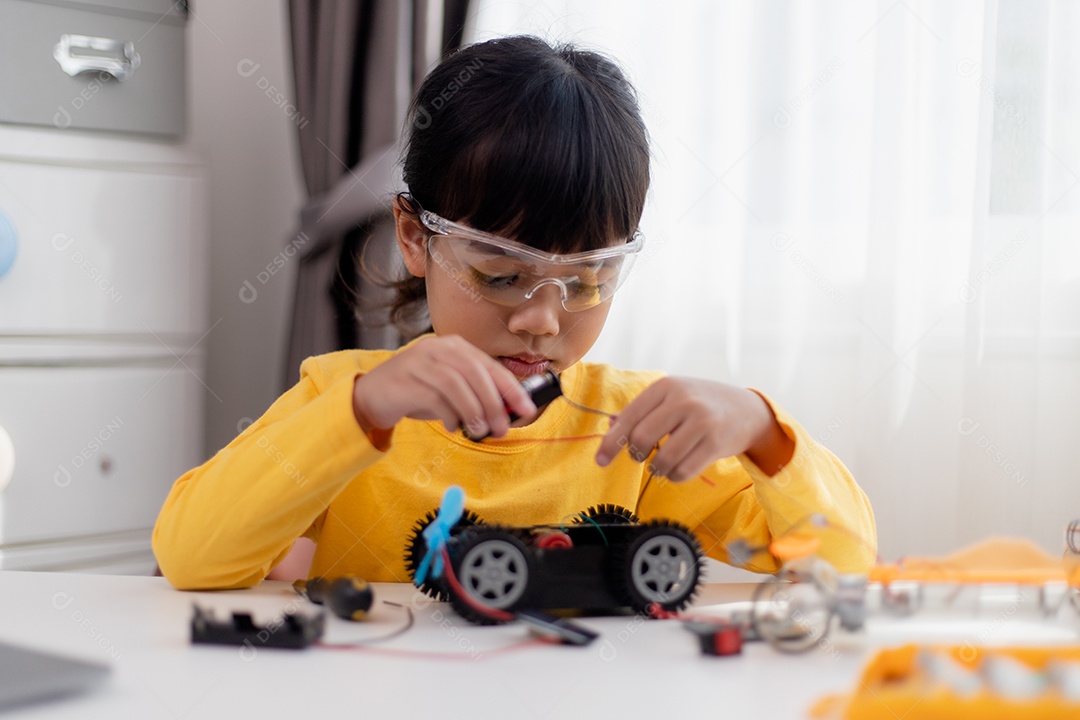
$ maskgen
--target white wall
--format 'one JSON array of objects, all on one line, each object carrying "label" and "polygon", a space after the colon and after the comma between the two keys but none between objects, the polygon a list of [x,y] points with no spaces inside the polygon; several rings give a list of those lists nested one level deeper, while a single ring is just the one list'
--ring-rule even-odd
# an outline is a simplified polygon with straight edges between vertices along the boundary
[{"label": "white wall", "polygon": [[[203,343],[208,350],[206,440],[208,457],[234,437],[243,418],[257,418],[281,392],[285,347],[296,266],[292,261],[274,275],[259,275],[285,247],[295,230],[304,192],[299,168],[296,118],[267,94],[271,87],[281,89],[291,102],[293,82],[285,0],[230,0],[226,2],[195,2],[189,24],[189,84],[190,140],[208,164],[211,184],[210,331]],[[253,302],[242,302],[240,294],[246,280],[257,290]]]}]

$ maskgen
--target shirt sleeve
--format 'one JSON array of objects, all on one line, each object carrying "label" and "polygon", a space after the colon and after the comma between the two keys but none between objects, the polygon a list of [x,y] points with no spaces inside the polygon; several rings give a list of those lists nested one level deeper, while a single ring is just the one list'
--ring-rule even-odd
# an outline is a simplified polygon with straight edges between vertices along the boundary
[{"label": "shirt sleeve", "polygon": [[162,573],[178,589],[218,589],[250,587],[259,583],[274,565],[281,561],[299,536],[314,537],[330,502],[364,469],[381,458],[384,454],[361,429],[352,411],[352,392],[357,373],[345,373],[325,386],[316,359],[308,359],[301,368],[301,380],[275,402],[265,414],[207,462],[177,479],[161,510],[153,532],[153,548]]},{"label": "shirt sleeve", "polygon": [[699,477],[679,484],[652,479],[659,487],[642,495],[641,516],[646,517],[667,517],[684,521],[694,529],[707,555],[758,572],[776,572],[781,564],[768,550],[771,541],[790,532],[818,538],[817,555],[831,563],[840,572],[866,572],[876,561],[877,545],[875,521],[869,501],[844,464],[824,446],[814,440],[791,416],[762,394],[784,433],[796,443],[790,461],[775,475],[769,476],[744,455],[720,460]]}]

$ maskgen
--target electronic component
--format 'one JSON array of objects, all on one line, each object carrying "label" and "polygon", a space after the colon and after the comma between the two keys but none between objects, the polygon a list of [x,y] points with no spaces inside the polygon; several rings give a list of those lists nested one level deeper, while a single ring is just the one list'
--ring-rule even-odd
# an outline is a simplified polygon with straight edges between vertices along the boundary
[{"label": "electronic component", "polygon": [[[542,374],[530,376],[521,381],[521,385],[527,392],[537,408],[541,408],[562,395],[562,388],[558,377],[554,372],[549,370]],[[489,433],[476,436],[470,434],[467,429],[463,427],[462,432],[464,436],[473,441],[478,442],[488,437]],[[511,411],[509,415],[511,423],[515,421],[520,417]]]},{"label": "electronic component", "polygon": [[708,655],[721,656],[727,656],[742,653],[743,635],[742,628],[734,623],[721,621],[717,622],[692,621],[684,623],[684,627],[695,635],[699,640],[701,652]]},{"label": "electronic component", "polygon": [[354,576],[349,575],[329,580],[322,578],[313,578],[307,581],[298,580],[292,585],[296,591],[314,603],[324,605],[330,609],[336,616],[347,620],[360,621],[364,619],[373,602],[373,593],[367,582]]},{"label": "electronic component", "polygon": [[324,630],[324,617],[321,613],[314,615],[287,613],[278,616],[272,621],[262,626],[256,624],[250,613],[233,612],[230,620],[220,621],[215,619],[212,612],[195,605],[191,624],[192,644],[211,644],[236,645],[257,648],[268,647],[294,649],[305,648],[321,638]]},{"label": "electronic component", "polygon": [[543,612],[534,610],[524,610],[516,613],[515,618],[528,624],[530,632],[541,637],[555,639],[564,644],[583,646],[590,644],[599,636],[597,632],[566,619]]}]

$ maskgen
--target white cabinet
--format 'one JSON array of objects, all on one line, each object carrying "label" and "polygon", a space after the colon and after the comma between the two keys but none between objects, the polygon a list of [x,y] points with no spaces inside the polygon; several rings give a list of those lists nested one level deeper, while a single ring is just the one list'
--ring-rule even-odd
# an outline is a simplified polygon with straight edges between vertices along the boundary
[{"label": "white cabinet", "polygon": [[204,355],[207,320],[207,191],[203,168],[182,146],[112,135],[0,125],[0,209],[15,234],[15,260],[0,278],[0,425],[9,437],[14,464],[9,485],[0,492],[0,569],[74,569],[109,572],[150,572],[154,565],[148,537],[171,482],[203,459],[202,438]]},{"label": "white cabinet", "polygon": [[0,159],[0,207],[13,220],[19,239],[17,262],[0,282],[0,334],[47,332],[51,334],[190,333],[204,326],[203,305],[191,280],[206,260],[203,245],[192,242],[193,213],[197,213],[198,179],[145,169],[41,165]]}]

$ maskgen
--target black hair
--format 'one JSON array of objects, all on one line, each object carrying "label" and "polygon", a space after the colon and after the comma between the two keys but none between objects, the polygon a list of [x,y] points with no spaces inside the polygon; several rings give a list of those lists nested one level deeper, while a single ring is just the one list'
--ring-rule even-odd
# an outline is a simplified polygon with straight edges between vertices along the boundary
[{"label": "black hair", "polygon": [[[602,55],[566,44],[553,46],[534,36],[515,36],[469,45],[449,56],[426,77],[410,106],[402,173],[411,197],[424,209],[483,231],[497,233],[548,252],[571,252],[600,248],[631,237],[640,220],[649,183],[649,143],[633,87],[616,64]],[[401,282],[391,316],[399,326],[424,305],[423,278],[409,278]]]}]

